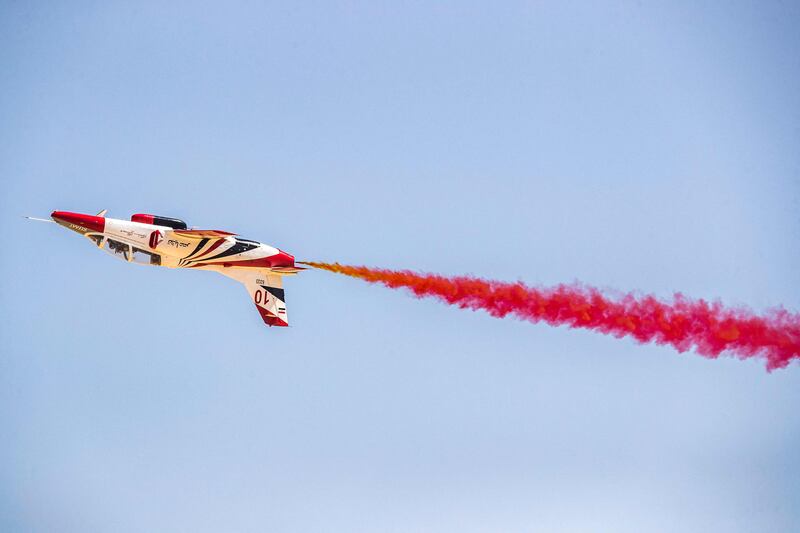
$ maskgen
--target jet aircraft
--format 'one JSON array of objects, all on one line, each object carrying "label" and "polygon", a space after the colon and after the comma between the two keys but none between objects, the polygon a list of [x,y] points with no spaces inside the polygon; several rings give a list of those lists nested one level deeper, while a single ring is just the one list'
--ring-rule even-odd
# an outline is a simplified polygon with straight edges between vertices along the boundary
[{"label": "jet aircraft", "polygon": [[194,229],[188,228],[186,223],[179,219],[148,214],[134,214],[129,221],[105,217],[106,209],[94,215],[54,210],[50,220],[27,217],[31,219],[57,223],[84,236],[96,247],[125,262],[172,268],[185,268],[214,271],[238,281],[244,285],[265,323],[270,326],[288,326],[289,322],[282,283],[283,276],[294,275],[305,268],[296,266],[293,256],[277,248],[255,241],[241,238],[227,231]]}]

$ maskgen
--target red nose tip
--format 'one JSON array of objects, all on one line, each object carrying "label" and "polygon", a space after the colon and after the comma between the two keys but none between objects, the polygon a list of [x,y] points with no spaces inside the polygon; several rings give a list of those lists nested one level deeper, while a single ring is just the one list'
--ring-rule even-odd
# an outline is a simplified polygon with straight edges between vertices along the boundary
[{"label": "red nose tip", "polygon": [[99,232],[103,233],[105,224],[105,218],[91,215],[61,211],[54,211],[50,216],[56,221],[63,224],[68,224],[84,228],[88,231]]}]

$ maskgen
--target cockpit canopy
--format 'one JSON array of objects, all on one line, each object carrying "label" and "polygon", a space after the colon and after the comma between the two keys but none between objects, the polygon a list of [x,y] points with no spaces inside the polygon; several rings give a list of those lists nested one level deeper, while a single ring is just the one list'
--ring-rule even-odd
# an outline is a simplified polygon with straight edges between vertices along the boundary
[{"label": "cockpit canopy", "polygon": [[135,214],[131,216],[131,221],[148,224],[164,226],[180,230],[188,228],[187,223],[179,219],[148,214]]}]

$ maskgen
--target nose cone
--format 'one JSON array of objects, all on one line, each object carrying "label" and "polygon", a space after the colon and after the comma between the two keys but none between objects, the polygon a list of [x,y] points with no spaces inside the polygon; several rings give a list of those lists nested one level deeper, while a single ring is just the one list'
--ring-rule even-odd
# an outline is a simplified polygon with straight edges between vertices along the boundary
[{"label": "nose cone", "polygon": [[105,218],[97,216],[63,211],[55,211],[51,214],[51,218],[58,223],[68,228],[81,233],[96,232],[103,233],[105,224]]}]

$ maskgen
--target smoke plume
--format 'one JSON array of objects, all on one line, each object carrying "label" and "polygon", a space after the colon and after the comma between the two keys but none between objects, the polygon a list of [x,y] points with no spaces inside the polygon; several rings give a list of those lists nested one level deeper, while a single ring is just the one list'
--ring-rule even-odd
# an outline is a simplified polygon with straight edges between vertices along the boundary
[{"label": "smoke plume", "polygon": [[305,262],[310,266],[393,288],[407,288],[417,298],[430,297],[465,309],[482,310],[497,318],[511,316],[534,323],[543,322],[555,326],[566,325],[573,328],[584,328],[619,338],[631,336],[641,343],[667,344],[682,352],[692,349],[707,358],[715,358],[724,352],[742,359],[757,357],[764,359],[768,370],[786,367],[791,362],[800,358],[800,316],[779,308],[760,315],[745,308],[727,308],[718,302],[689,299],[677,293],[670,302],[648,295],[625,294],[614,298],[605,295],[597,288],[576,284],[547,287],[530,287],[520,282],[514,283],[486,280],[468,276],[447,277],[439,275],[319,262]]}]

